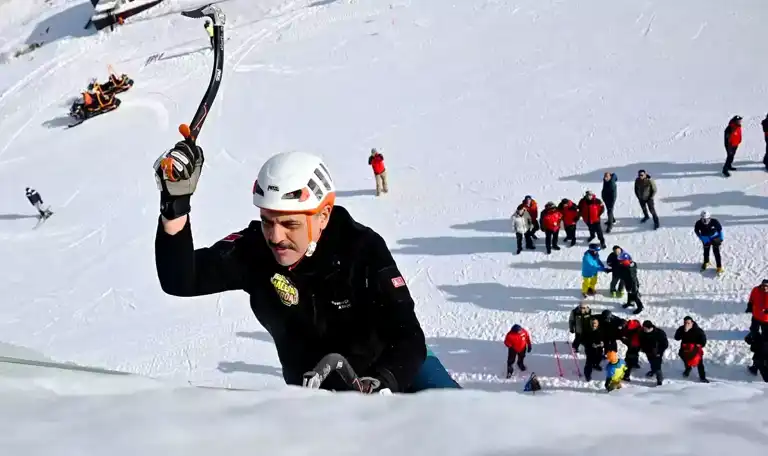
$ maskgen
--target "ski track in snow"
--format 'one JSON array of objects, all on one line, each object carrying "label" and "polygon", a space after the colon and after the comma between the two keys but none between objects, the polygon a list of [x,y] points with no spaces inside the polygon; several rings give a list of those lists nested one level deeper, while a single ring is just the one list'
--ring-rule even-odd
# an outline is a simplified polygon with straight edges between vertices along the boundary
[{"label": "ski track in snow", "polygon": [[[265,156],[286,149],[309,149],[325,156],[340,186],[339,203],[384,236],[406,279],[429,344],[453,375],[469,389],[517,391],[530,372],[536,372],[547,390],[593,394],[603,390],[600,382],[581,382],[568,349],[568,314],[580,301],[580,260],[586,244],[582,225],[577,246],[545,256],[541,234],[535,251],[514,255],[510,215],[525,194],[533,194],[541,207],[564,196],[576,199],[588,188],[598,192],[603,171],[619,173],[618,223],[605,242],[625,246],[639,263],[645,312],[633,318],[654,320],[671,337],[685,315],[692,315],[710,335],[705,357],[711,378],[737,385],[756,381],[745,370],[752,356],[743,339],[750,320],[744,309],[749,289],[768,274],[768,253],[762,248],[768,217],[768,181],[758,161],[764,151],[757,113],[766,111],[759,101],[765,64],[744,58],[764,39],[762,28],[738,16],[722,18],[716,2],[647,2],[641,7],[602,2],[598,20],[593,6],[559,3],[479,1],[448,5],[435,1],[392,3],[374,0],[367,2],[274,1],[257,13],[244,1],[222,4],[230,19],[223,84],[216,102],[216,121],[205,126],[206,167],[193,204],[195,245],[208,245],[256,217],[248,189]],[[0,308],[0,331],[9,341],[47,352],[51,357],[214,386],[283,385],[272,340],[251,315],[247,296],[238,292],[188,299],[165,296],[156,281],[152,252],[158,200],[151,170],[156,155],[177,140],[168,126],[191,115],[208,80],[210,54],[181,51],[203,40],[200,22],[167,15],[144,18],[116,33],[62,41],[50,60],[38,66],[12,61],[3,66],[31,65],[16,81],[0,74],[1,145],[0,184],[6,206],[0,210],[0,256],[13,259],[0,269],[0,289],[9,290]],[[137,77],[137,86],[124,94],[121,108],[69,131],[38,126],[43,116],[61,114],[64,94],[112,61]],[[724,277],[698,272],[702,250],[692,231],[700,210],[709,209],[725,224]],[[659,189],[660,231],[639,224],[640,211],[632,194],[632,180],[638,168],[648,168]],[[501,341],[513,322],[529,328],[534,345],[526,373],[504,379],[506,349]],[[734,110],[745,114],[745,138],[731,179],[719,177],[723,126]],[[38,188],[57,214],[33,232],[23,216],[31,210],[20,192],[27,184]],[[370,147],[379,147],[387,158],[392,192],[376,199],[365,158]],[[606,296],[609,277],[602,275],[598,295],[587,300],[596,314],[606,308],[626,317],[620,301]],[[673,388],[683,385],[677,342],[671,340],[664,366]],[[711,56],[732,51],[739,87],[713,66]],[[144,65],[157,48],[177,57]],[[644,378],[625,388],[639,395],[649,388]],[[552,342],[556,340],[564,374],[561,378]],[[690,27],[671,30],[675,20],[686,20]],[[24,103],[48,97],[56,103]],[[726,23],[708,27],[715,16]],[[737,40],[728,30],[741,29]]]}]

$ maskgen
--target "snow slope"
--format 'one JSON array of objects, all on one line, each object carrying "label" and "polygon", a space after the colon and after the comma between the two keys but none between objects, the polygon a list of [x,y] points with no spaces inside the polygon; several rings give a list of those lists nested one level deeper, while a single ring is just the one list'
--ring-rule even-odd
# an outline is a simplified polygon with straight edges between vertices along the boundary
[{"label": "snow slope", "polygon": [[[288,441],[272,451],[287,454],[333,445],[336,451],[352,453],[375,438],[377,451],[404,450],[411,434],[394,443],[380,428],[396,427],[428,439],[430,450],[451,454],[499,454],[517,437],[533,445],[542,435],[512,428],[519,411],[546,429],[548,445],[531,454],[561,454],[564,446],[597,455],[613,450],[598,438],[624,436],[592,425],[596,440],[583,440],[584,424],[562,420],[564,409],[604,416],[610,408],[649,429],[620,431],[643,437],[660,454],[708,454],[737,445],[736,427],[747,426],[740,445],[758,445],[766,438],[756,415],[765,387],[745,371],[752,355],[743,340],[750,317],[744,313],[746,295],[766,274],[765,226],[768,221],[768,176],[760,165],[767,63],[761,58],[768,12],[759,0],[697,0],[625,2],[602,0],[436,1],[332,1],[230,0],[220,4],[228,17],[224,83],[199,141],[206,151],[206,167],[192,206],[195,243],[203,246],[245,226],[256,214],[249,189],[260,165],[270,154],[294,148],[324,155],[341,190],[337,201],[385,237],[408,281],[430,345],[463,386],[478,391],[380,399],[357,406],[354,398],[291,401],[295,391],[284,388],[272,340],[253,318],[242,292],[186,300],[162,294],[154,272],[153,246],[158,200],[151,168],[156,156],[179,139],[175,126],[189,120],[209,79],[211,60],[202,23],[174,13],[192,2],[167,0],[110,34],[82,30],[89,1],[5,0],[0,7],[0,163],[0,340],[59,360],[128,371],[162,380],[156,391],[95,398],[64,398],[55,388],[20,396],[15,383],[2,395],[20,405],[0,412],[19,431],[14,442],[32,452],[45,447],[24,437],[39,419],[80,419],[77,429],[51,424],[67,451],[83,450],[93,432],[108,435],[121,410],[135,418],[119,436],[127,455],[141,432],[157,432],[146,448],[216,448]],[[675,342],[666,355],[667,386],[656,389],[641,379],[610,397],[600,394],[601,382],[580,382],[565,344],[558,345],[565,377],[559,375],[551,342],[568,340],[567,313],[579,303],[580,261],[586,242],[547,256],[540,249],[515,256],[508,217],[526,193],[540,202],[579,198],[587,188],[599,192],[603,171],[619,173],[618,225],[606,242],[624,246],[638,261],[647,317],[671,334],[686,314],[694,317],[710,337],[706,358],[712,386],[682,380]],[[92,77],[106,78],[108,64],[137,80],[118,111],[63,130],[69,103]],[[528,327],[536,345],[527,363],[552,393],[532,398],[520,395],[522,378],[503,380],[505,353],[501,338],[514,322]],[[724,277],[698,271],[702,253],[691,228],[704,208],[725,224]],[[660,231],[641,224],[630,182],[641,167],[657,179]],[[744,138],[731,179],[720,177],[724,123],[737,112],[744,117]],[[391,192],[376,199],[366,157],[374,146],[387,158]],[[57,214],[38,229],[22,189],[36,187]],[[269,389],[269,393],[173,389],[165,383]],[[356,426],[348,447],[322,431]],[[589,304],[625,315],[618,302],[599,295]],[[11,58],[21,46],[43,40],[45,45],[31,53]],[[319,427],[320,410],[339,411]],[[223,425],[209,428],[213,413]],[[516,392],[488,397],[489,391]]]}]

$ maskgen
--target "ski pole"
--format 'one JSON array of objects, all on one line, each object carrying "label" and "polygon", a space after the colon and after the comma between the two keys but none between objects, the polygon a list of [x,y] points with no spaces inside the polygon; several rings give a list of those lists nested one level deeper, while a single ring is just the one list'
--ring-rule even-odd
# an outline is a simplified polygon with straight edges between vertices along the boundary
[{"label": "ski pole", "polygon": [[561,364],[558,350],[555,341],[553,341],[554,352],[560,377],[564,377],[564,375]]},{"label": "ski pole", "polygon": [[198,18],[207,17],[211,19],[214,31],[214,50],[213,48],[214,62],[212,72],[208,87],[190,123],[179,125],[179,131],[181,134],[190,145],[194,146],[211,106],[213,103],[220,85],[223,73],[224,60],[223,56],[224,52],[224,42],[223,27],[226,21],[226,15],[215,5],[206,5],[197,9],[180,12],[183,16],[191,18]]},{"label": "ski pole", "polygon": [[581,371],[578,362],[575,350],[572,345],[570,345],[572,356],[572,357],[579,379],[583,378],[582,377]]}]

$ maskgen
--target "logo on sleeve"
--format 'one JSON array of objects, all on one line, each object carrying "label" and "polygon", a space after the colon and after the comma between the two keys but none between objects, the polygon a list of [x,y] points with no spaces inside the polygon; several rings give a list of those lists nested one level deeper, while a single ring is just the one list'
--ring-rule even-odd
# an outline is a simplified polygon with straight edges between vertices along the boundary
[{"label": "logo on sleeve", "polygon": [[242,237],[242,235],[238,233],[232,233],[222,239],[222,241],[229,242],[233,242]]},{"label": "logo on sleeve", "polygon": [[289,279],[279,273],[275,273],[271,279],[271,282],[275,289],[282,303],[287,306],[293,306],[299,304],[299,296],[297,288],[293,285]]},{"label": "logo on sleeve", "polygon": [[392,283],[395,288],[399,288],[405,286],[406,284],[405,280],[400,276],[391,279]]}]

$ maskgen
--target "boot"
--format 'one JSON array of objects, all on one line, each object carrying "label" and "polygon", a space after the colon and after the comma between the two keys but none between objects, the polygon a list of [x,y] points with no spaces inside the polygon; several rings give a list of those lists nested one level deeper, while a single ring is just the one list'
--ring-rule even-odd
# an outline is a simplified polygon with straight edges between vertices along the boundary
[{"label": "boot", "polygon": [[690,367],[686,367],[682,375],[687,378],[690,374],[692,369]]},{"label": "boot", "polygon": [[517,364],[519,369],[524,372],[525,371],[527,370],[526,366],[521,362],[520,362]]},{"label": "boot", "polygon": [[632,312],[635,316],[636,315],[642,312],[644,308],[643,306],[639,306]]},{"label": "boot", "polygon": [[718,275],[723,273],[724,271],[725,270],[721,267],[718,267],[716,270],[716,272]]},{"label": "boot", "polygon": [[560,249],[561,248],[557,245],[553,245],[552,248],[554,250],[559,251]]},{"label": "boot", "polygon": [[644,223],[650,219],[650,217],[646,215],[647,216],[645,216],[639,221],[642,223]]},{"label": "boot", "polygon": [[757,375],[758,373],[758,367],[754,365],[748,367],[748,371],[753,375]]},{"label": "boot", "polygon": [[700,270],[703,271],[705,271],[709,265],[711,263],[707,262],[703,262],[703,263]]}]

